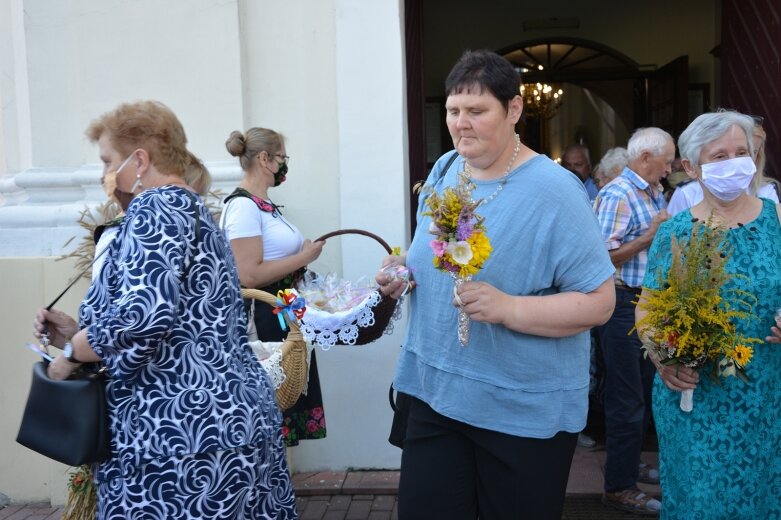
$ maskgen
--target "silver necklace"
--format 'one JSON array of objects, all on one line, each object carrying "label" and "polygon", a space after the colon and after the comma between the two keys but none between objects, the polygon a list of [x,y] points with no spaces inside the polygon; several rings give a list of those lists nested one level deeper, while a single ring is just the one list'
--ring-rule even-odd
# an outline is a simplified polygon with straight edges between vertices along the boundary
[{"label": "silver necklace", "polygon": [[[515,134],[515,146],[512,157],[510,160],[505,173],[501,179],[495,191],[489,196],[481,199],[480,204],[487,204],[497,197],[504,187],[513,168],[513,166],[520,150],[520,138],[518,134]],[[464,170],[460,175],[460,182],[468,186],[471,192],[477,187],[471,177],[472,175],[472,171],[470,165],[465,161],[465,166]]]}]

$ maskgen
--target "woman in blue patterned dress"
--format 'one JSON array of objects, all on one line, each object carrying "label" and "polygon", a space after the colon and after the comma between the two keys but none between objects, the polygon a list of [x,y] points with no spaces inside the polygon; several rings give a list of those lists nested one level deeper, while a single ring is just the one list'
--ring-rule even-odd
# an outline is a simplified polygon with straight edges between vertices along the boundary
[{"label": "woman in blue patterned dress", "polygon": [[[745,336],[765,339],[764,343],[755,345],[753,357],[746,370],[751,382],[745,383],[736,377],[721,377],[717,383],[711,380],[709,367],[698,372],[683,366],[662,364],[651,356],[658,370],[653,393],[653,408],[660,448],[660,479],[664,496],[661,517],[676,520],[781,518],[781,384],[781,347],[771,344],[781,342],[781,331],[773,325],[774,310],[781,306],[781,207],[771,200],[758,198],[745,192],[756,170],[751,155],[752,118],[735,112],[715,112],[701,115],[680,135],[679,144],[683,165],[690,177],[703,186],[704,200],[661,225],[649,253],[644,288],[660,289],[671,263],[671,237],[684,242],[690,237],[694,221],[705,221],[713,215],[728,230],[726,239],[733,252],[726,265],[726,271],[741,275],[730,282],[757,297],[752,319],[737,322],[737,332]],[[695,388],[693,412],[687,414],[679,409],[680,391]],[[638,307],[638,319],[645,313]]]},{"label": "woman in blue patterned dress", "polygon": [[174,114],[158,102],[125,103],[91,123],[86,135],[98,144],[105,171],[117,170],[117,188],[134,195],[115,240],[108,246],[104,265],[81,305],[79,327],[60,311],[39,311],[35,329],[40,333],[46,323],[52,343],[64,350],[49,366],[50,378],[65,379],[83,362],[101,362],[111,375],[107,388],[113,456],[92,468],[98,488],[98,517],[102,519],[148,518],[153,519],[217,518],[284,519],[298,517],[281,434],[281,416],[269,381],[246,343],[246,324],[235,265],[229,246],[204,205],[186,184],[183,176],[189,162],[184,129]]}]

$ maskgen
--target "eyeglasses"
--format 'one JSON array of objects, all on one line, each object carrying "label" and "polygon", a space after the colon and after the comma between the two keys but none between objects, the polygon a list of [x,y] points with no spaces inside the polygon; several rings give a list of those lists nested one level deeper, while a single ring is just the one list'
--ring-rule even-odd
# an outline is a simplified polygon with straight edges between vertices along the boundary
[{"label": "eyeglasses", "polygon": [[288,163],[290,162],[290,156],[286,155],[278,154],[274,154],[275,157],[279,157],[283,159],[283,162]]}]

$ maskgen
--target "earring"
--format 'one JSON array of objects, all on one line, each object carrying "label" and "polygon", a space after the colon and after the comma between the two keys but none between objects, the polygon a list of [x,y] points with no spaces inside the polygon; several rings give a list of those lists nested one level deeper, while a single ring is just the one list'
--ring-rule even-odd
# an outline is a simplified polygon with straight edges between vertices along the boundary
[{"label": "earring", "polygon": [[143,186],[140,173],[138,174],[137,175],[137,179],[134,184],[131,188],[130,193],[135,193],[137,189],[143,188]]}]

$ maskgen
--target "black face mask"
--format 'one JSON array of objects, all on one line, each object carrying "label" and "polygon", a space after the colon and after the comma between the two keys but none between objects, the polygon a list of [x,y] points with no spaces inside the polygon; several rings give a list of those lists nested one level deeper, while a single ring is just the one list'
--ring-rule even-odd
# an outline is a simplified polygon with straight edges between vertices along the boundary
[{"label": "black face mask", "polygon": [[274,187],[278,186],[286,180],[286,175],[288,171],[287,163],[285,162],[280,164],[277,172],[273,174],[274,178]]}]

